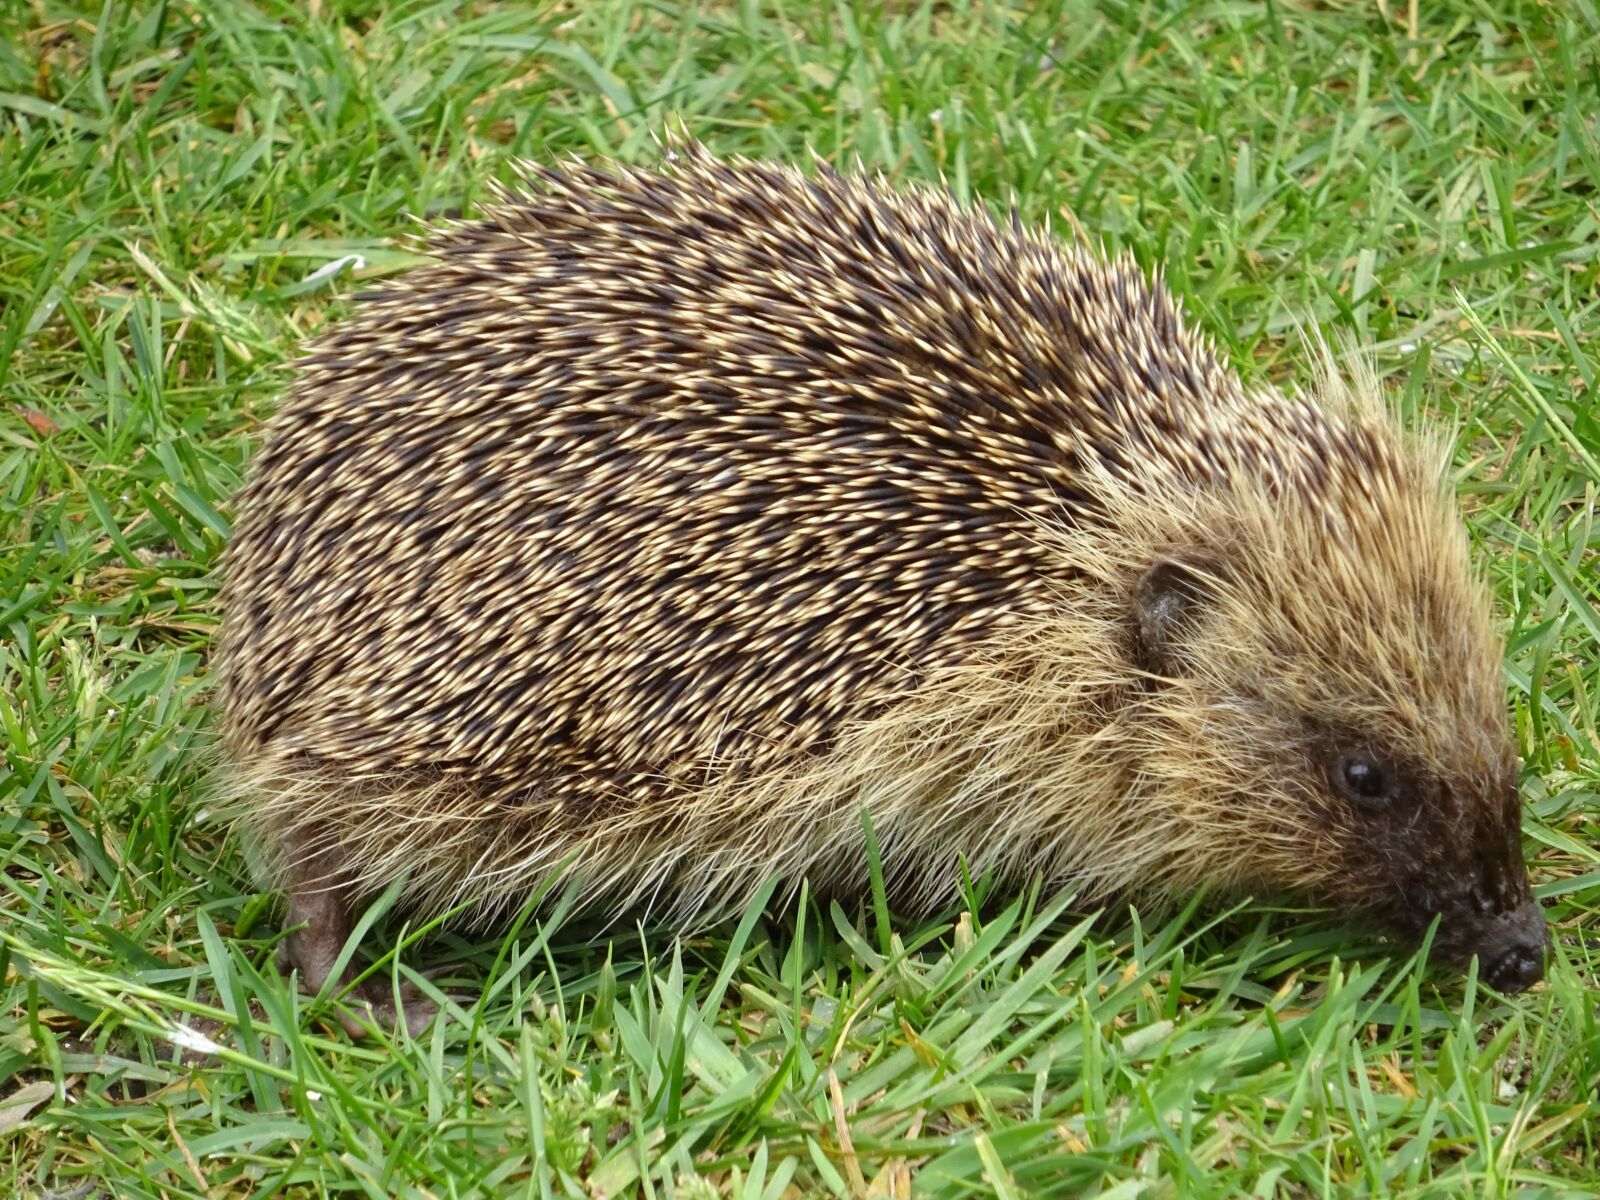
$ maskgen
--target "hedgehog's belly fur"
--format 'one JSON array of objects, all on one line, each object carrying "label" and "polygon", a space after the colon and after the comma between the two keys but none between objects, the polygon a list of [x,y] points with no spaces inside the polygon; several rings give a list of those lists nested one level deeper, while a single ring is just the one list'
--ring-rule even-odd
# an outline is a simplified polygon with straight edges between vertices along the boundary
[{"label": "hedgehog's belly fur", "polygon": [[[481,916],[516,907],[558,873],[582,881],[582,900],[610,911],[648,909],[682,924],[736,909],[770,878],[841,894],[862,893],[869,879],[862,811],[869,812],[884,855],[888,886],[902,911],[924,911],[956,899],[963,870],[1075,883],[1087,890],[1125,888],[1164,843],[1159,825],[1115,802],[1128,790],[1114,729],[1085,730],[1076,740],[1029,693],[1026,683],[986,690],[987,674],[955,663],[919,678],[919,686],[833,727],[827,740],[767,747],[764,757],[696,762],[691,771],[608,775],[525,758],[503,760],[492,774],[471,763],[459,768],[365,765],[357,772],[289,725],[267,742],[233,746],[227,782],[242,824],[253,834],[264,883],[305,886],[300,860],[317,855],[323,870],[337,864],[337,886],[365,895],[407,876],[404,906],[417,915],[434,916],[464,904]],[[1071,784],[1071,822],[1053,796]],[[1117,813],[1142,826],[1119,836]]]}]

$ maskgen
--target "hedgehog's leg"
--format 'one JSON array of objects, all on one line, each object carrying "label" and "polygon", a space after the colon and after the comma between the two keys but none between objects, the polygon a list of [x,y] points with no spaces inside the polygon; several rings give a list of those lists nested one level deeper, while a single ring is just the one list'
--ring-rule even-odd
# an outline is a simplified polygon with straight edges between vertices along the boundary
[{"label": "hedgehog's leg", "polygon": [[[298,970],[303,986],[314,995],[322,990],[354,928],[355,890],[344,869],[338,851],[302,834],[285,836],[283,850],[287,864],[282,885],[288,899],[285,927],[291,929],[281,948],[283,964]],[[400,1006],[388,985],[380,979],[368,979],[346,995],[345,1004],[364,1006],[376,1023],[394,1028]],[[438,1010],[414,985],[404,984],[401,993],[407,1029],[413,1037],[420,1036]],[[340,1020],[351,1037],[362,1038],[368,1030],[353,1011],[340,1011]],[[339,986],[346,988],[359,972],[353,962],[343,973]]]}]

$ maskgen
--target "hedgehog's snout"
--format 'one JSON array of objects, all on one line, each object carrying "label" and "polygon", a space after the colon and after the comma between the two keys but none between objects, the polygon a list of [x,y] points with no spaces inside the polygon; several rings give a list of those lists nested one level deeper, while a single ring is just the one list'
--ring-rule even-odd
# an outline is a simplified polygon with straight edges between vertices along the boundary
[{"label": "hedgehog's snout", "polygon": [[[1448,907],[1445,917],[1447,937],[1463,961],[1476,955],[1481,980],[1504,994],[1519,992],[1542,980],[1551,940],[1545,915],[1531,893],[1520,856],[1502,861],[1501,856],[1491,855],[1480,881]],[[1517,838],[1508,839],[1516,846]]]},{"label": "hedgehog's snout", "polygon": [[1512,911],[1493,914],[1482,920],[1476,932],[1474,952],[1479,960],[1481,978],[1490,986],[1504,993],[1520,992],[1543,979],[1550,939],[1546,919],[1540,906],[1531,897]]},{"label": "hedgehog's snout", "polygon": [[1421,825],[1412,848],[1421,858],[1414,872],[1392,894],[1386,918],[1392,930],[1420,940],[1434,919],[1440,921],[1434,946],[1437,958],[1463,970],[1476,957],[1479,979],[1500,992],[1515,994],[1542,980],[1551,943],[1545,914],[1533,896],[1521,850],[1520,805],[1514,782],[1503,786],[1503,804],[1492,808],[1476,791],[1467,803],[1449,802],[1448,784],[1437,789],[1433,819]]},{"label": "hedgehog's snout", "polygon": [[1479,828],[1480,861],[1486,866],[1479,884],[1471,889],[1467,902],[1472,911],[1466,922],[1465,949],[1478,957],[1481,979],[1500,992],[1515,994],[1542,980],[1551,941],[1545,914],[1532,894],[1521,849],[1521,800],[1515,779],[1508,774],[1500,786],[1502,809],[1501,820],[1486,819]]}]

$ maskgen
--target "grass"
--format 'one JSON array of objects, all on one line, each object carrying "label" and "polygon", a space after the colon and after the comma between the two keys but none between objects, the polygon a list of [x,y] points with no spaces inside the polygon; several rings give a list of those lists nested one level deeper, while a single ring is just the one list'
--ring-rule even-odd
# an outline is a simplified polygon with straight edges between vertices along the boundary
[{"label": "grass", "polygon": [[[1592,1196],[1600,1185],[1593,921],[1600,902],[1600,422],[1594,401],[1600,278],[1600,19],[1592,0],[1363,4],[912,3],[475,3],[231,0],[131,4],[17,0],[0,10],[0,992],[0,1190],[25,1197],[479,1196]],[[292,996],[270,967],[277,926],[224,833],[205,820],[198,759],[216,578],[233,492],[298,340],[338,314],[357,281],[398,269],[410,216],[473,204],[512,155],[649,155],[650,133],[676,113],[717,150],[861,160],[901,178],[943,176],[959,194],[1016,200],[1030,221],[1064,215],[1155,265],[1249,377],[1293,381],[1301,319],[1372,345],[1408,417],[1456,429],[1460,492],[1508,623],[1507,692],[1527,770],[1527,848],[1558,933],[1558,963],[1541,989],[1509,1002],[1313,916],[1263,907],[1088,918],[1056,896],[1009,897],[922,927],[810,901],[685,942],[653,930],[596,942],[557,922],[525,921],[502,942],[443,932],[405,955],[484,995],[412,1045],[351,1044],[324,1008]]]}]

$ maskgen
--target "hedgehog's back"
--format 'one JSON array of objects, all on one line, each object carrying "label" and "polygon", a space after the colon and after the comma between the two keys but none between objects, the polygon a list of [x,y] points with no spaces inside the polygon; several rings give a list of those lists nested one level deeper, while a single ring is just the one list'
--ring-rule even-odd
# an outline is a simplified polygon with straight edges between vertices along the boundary
[{"label": "hedgehog's back", "polygon": [[227,735],[238,753],[300,755],[365,772],[415,768],[446,772],[495,797],[552,790],[575,806],[766,764],[825,745],[837,731],[1045,604],[1051,570],[1031,522],[1073,516],[1083,447],[1111,461],[1127,452],[1126,398],[1228,386],[1209,353],[1187,341],[1168,302],[1125,264],[1110,266],[960,211],[946,197],[766,166],[714,164],[696,154],[680,173],[535,171],[531,191],[438,238],[436,263],[372,298],[310,355],[254,466],[227,561],[226,624],[219,651]]}]

